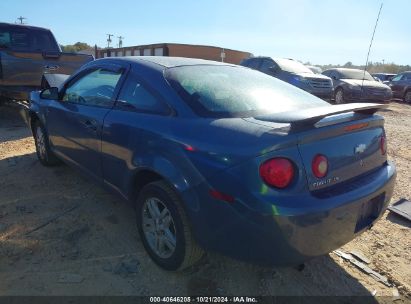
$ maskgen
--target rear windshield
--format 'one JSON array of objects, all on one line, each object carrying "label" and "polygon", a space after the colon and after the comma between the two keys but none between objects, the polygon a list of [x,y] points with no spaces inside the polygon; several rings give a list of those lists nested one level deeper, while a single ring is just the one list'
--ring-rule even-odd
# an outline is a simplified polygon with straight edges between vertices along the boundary
[{"label": "rear windshield", "polygon": [[280,67],[283,71],[291,72],[292,73],[305,73],[314,74],[309,68],[305,66],[301,63],[300,62],[288,59],[275,59],[275,61]]},{"label": "rear windshield", "polygon": [[4,28],[0,27],[0,48],[4,48],[9,49],[16,51],[35,51],[39,52],[48,51],[56,52],[60,50],[53,36],[50,31],[44,30],[31,29],[21,28],[10,28],[8,27]]},{"label": "rear windshield", "polygon": [[199,115],[205,117],[249,117],[257,115],[282,112],[318,106],[323,106],[329,104],[324,101],[304,91],[284,82],[260,72],[242,67],[209,65],[199,65],[195,66],[187,66],[175,67],[167,69],[165,73],[166,78],[170,84],[190,107]]},{"label": "rear windshield", "polygon": [[366,70],[365,75],[363,70],[357,70],[353,69],[351,70],[339,70],[339,72],[341,75],[341,79],[347,79],[366,80],[375,81],[375,80]]}]

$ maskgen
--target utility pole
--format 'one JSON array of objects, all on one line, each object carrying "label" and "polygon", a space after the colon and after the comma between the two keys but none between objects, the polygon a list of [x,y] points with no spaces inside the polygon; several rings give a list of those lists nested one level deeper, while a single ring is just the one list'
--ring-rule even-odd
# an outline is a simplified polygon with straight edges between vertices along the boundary
[{"label": "utility pole", "polygon": [[385,63],[385,59],[382,59],[383,66]]},{"label": "utility pole", "polygon": [[225,49],[223,48],[220,54],[221,60],[221,62],[224,62],[224,60],[226,57]]},{"label": "utility pole", "polygon": [[118,36],[117,38],[119,39],[118,43],[118,47],[121,48],[122,48],[123,43],[123,39],[126,37]]},{"label": "utility pole", "polygon": [[112,41],[111,38],[111,37],[115,36],[112,34],[106,34],[108,38],[107,39],[107,48],[110,48],[110,45]]},{"label": "utility pole", "polygon": [[20,24],[24,24],[26,23],[22,22],[28,18],[24,17],[21,16],[16,19],[20,21]]}]

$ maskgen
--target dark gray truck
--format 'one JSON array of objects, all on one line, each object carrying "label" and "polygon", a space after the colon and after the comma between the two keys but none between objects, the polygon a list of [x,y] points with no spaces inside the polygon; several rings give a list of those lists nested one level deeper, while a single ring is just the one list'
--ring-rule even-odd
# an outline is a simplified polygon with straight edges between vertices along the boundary
[{"label": "dark gray truck", "polygon": [[35,90],[46,87],[52,82],[60,77],[65,77],[60,74],[65,74],[69,75],[86,63],[94,59],[92,56],[72,53],[63,53],[54,36],[50,30],[38,27],[4,23],[0,23],[0,102],[7,100],[27,100],[29,92]]}]

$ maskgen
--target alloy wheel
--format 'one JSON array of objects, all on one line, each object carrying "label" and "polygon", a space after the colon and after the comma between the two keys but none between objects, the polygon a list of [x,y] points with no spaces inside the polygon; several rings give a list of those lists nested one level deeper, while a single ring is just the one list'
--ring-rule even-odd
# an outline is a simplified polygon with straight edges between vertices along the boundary
[{"label": "alloy wheel", "polygon": [[344,103],[343,91],[342,90],[338,90],[336,93],[335,98],[335,102],[336,104],[340,104]]},{"label": "alloy wheel", "polygon": [[176,248],[176,228],[171,213],[164,203],[160,199],[153,197],[149,197],[144,203],[142,210],[142,229],[146,239],[151,249],[161,258],[168,258],[173,255]]}]

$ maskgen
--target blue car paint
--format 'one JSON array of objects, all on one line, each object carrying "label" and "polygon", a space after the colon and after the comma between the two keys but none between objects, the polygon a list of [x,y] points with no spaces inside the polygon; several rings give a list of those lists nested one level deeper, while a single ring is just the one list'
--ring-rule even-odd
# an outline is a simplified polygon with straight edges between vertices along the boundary
[{"label": "blue car paint", "polygon": [[[103,59],[87,64],[78,73],[107,62],[125,69],[123,81],[131,71],[141,77],[172,109],[168,115],[154,115],[126,110],[118,102],[111,108],[97,108],[41,99],[38,92],[31,93],[30,117],[40,119],[48,133],[53,151],[65,161],[76,166],[110,190],[132,202],[135,198],[135,177],[140,172],[149,171],[157,174],[173,185],[182,198],[197,240],[205,248],[222,252],[242,259],[287,265],[297,264],[313,257],[325,254],[349,241],[368,227],[355,231],[358,216],[364,204],[384,193],[380,218],[392,195],[395,177],[395,166],[386,160],[386,156],[376,156],[375,150],[379,148],[376,141],[383,133],[382,118],[376,115],[359,120],[356,114],[341,115],[336,118],[326,118],[324,122],[341,119],[340,124],[323,127],[321,131],[311,130],[296,134],[289,134],[286,124],[265,122],[252,118],[232,118],[214,119],[197,117],[165,80],[163,66],[145,60]],[[278,156],[285,157],[293,161],[297,170],[296,177],[286,190],[274,189],[263,183],[258,173],[258,167],[266,160]],[[326,151],[331,158],[330,163],[340,170],[342,180],[334,185],[324,185],[314,189],[315,178],[311,175],[309,164],[318,147],[309,145],[320,140],[332,147]],[[340,153],[348,141],[370,142],[370,151],[365,160],[374,170],[364,169],[364,173],[351,177],[349,163],[356,162],[351,158],[342,158]],[[358,131],[345,134],[342,127],[350,125],[354,122],[368,122],[371,132]],[[235,202],[229,203],[214,199],[209,194],[210,189],[216,189],[235,198]],[[96,123],[96,131],[85,124],[88,119]],[[121,87],[121,82],[117,88],[117,94]]]}]

